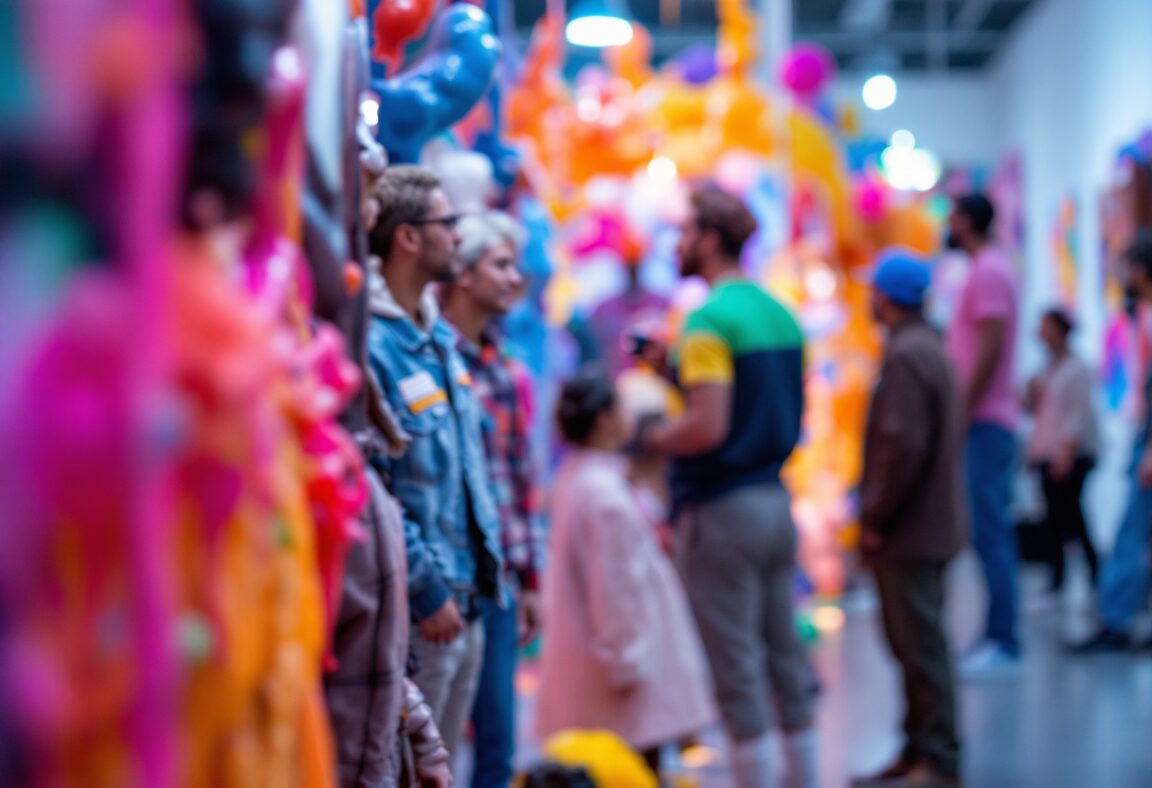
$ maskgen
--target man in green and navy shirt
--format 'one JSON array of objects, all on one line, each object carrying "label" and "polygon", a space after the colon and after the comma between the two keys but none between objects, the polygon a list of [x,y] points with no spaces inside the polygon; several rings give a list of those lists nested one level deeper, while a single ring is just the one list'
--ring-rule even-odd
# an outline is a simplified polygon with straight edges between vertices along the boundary
[{"label": "man in green and navy shirt", "polygon": [[771,732],[778,725],[784,732],[787,785],[816,785],[816,748],[807,662],[795,628],[792,590],[796,564],[796,530],[791,517],[791,498],[780,482],[780,470],[799,440],[803,402],[803,334],[789,310],[744,275],[740,263],[743,246],[756,229],[756,221],[742,201],[716,187],[694,191],[678,249],[682,276],[702,276],[712,288],[709,299],[687,318],[679,344],[671,353],[671,371],[684,396],[685,410],[679,419],[647,429],[640,439],[645,448],[673,456],[672,495],[677,514],[677,561],[710,660],[722,717],[733,744],[733,771],[739,788],[774,785],[775,764]]}]

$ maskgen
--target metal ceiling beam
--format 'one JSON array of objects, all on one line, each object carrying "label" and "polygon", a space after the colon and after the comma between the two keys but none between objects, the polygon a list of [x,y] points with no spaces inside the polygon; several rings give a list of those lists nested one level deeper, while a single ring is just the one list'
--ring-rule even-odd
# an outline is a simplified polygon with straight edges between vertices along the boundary
[{"label": "metal ceiling beam", "polygon": [[878,31],[884,29],[889,24],[892,14],[892,0],[846,0],[839,16],[839,25],[846,30],[857,31]]},{"label": "metal ceiling beam", "polygon": [[[883,31],[876,33],[862,33],[840,30],[797,30],[796,39],[816,42],[835,52],[856,52],[860,50],[885,47],[904,52],[913,51],[923,51],[925,44],[925,30],[915,30]],[[975,31],[965,36],[964,49],[983,51],[990,51],[996,48],[1001,40],[1001,34],[989,31]]]},{"label": "metal ceiling beam", "polygon": [[960,31],[972,31],[980,28],[996,0],[967,0],[957,14],[954,27]]},{"label": "metal ceiling beam", "polygon": [[[843,55],[853,55],[885,48],[900,53],[924,52],[926,34],[922,31],[899,31],[874,34],[861,34],[842,31],[801,31],[796,32],[795,39],[821,44],[834,54]],[[693,44],[714,43],[716,39],[716,30],[712,27],[668,29],[655,28],[651,30],[654,53],[658,56],[673,54]],[[953,53],[962,52],[987,53],[995,50],[1001,40],[1001,36],[995,33],[976,31],[965,38],[964,42],[953,41],[950,49]],[[531,30],[517,30],[517,42],[522,48],[529,41]]]},{"label": "metal ceiling beam", "polygon": [[948,23],[948,13],[947,0],[929,0],[927,11],[928,32],[926,51],[929,68],[937,71],[947,71],[950,49]]}]

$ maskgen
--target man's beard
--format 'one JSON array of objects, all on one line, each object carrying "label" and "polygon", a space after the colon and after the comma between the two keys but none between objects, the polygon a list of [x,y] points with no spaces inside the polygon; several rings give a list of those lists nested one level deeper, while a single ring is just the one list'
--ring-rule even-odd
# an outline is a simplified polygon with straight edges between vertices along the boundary
[{"label": "man's beard", "polygon": [[681,257],[679,263],[679,270],[682,278],[688,278],[696,276],[700,274],[700,268],[699,261],[694,249],[686,250]]},{"label": "man's beard", "polygon": [[945,244],[948,249],[955,250],[959,250],[963,248],[959,238],[955,232],[949,231],[946,235],[945,240]]},{"label": "man's beard", "polygon": [[433,273],[433,281],[443,284],[451,283],[458,277],[461,272],[459,263],[454,254],[443,260],[436,261],[436,264],[430,266]]},{"label": "man's beard", "polygon": [[1131,318],[1135,318],[1138,312],[1140,303],[1140,294],[1135,285],[1129,283],[1124,286],[1124,312]]}]

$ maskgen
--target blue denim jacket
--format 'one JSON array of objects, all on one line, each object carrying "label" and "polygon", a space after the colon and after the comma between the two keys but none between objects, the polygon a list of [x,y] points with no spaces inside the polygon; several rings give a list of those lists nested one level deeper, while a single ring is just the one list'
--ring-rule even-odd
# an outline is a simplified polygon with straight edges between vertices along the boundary
[{"label": "blue denim jacket", "polygon": [[381,280],[373,283],[367,346],[371,373],[412,440],[409,450],[399,459],[376,457],[373,462],[387,469],[393,493],[402,504],[408,566],[408,588],[411,613],[416,620],[424,620],[439,610],[451,595],[466,616],[475,616],[477,595],[505,602],[499,530],[499,516],[489,488],[482,441],[480,405],[472,392],[468,371],[456,348],[457,334],[439,315],[432,298],[426,298],[421,312],[427,317],[425,328],[417,327],[396,303]]}]

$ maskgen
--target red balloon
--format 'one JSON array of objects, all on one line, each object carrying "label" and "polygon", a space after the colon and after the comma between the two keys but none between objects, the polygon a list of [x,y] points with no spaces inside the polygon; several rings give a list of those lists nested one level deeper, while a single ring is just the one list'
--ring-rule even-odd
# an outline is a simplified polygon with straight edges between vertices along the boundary
[{"label": "red balloon", "polygon": [[390,70],[396,69],[400,64],[403,54],[403,46],[409,41],[423,34],[431,21],[436,9],[436,0],[382,0],[373,14],[373,58],[386,64]]}]

